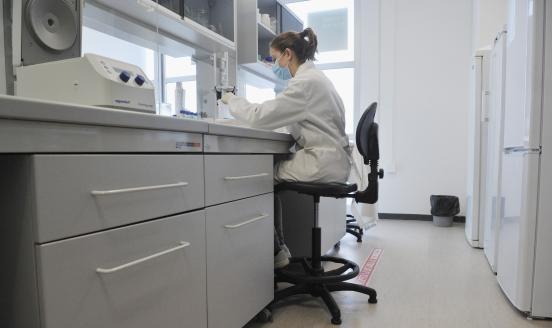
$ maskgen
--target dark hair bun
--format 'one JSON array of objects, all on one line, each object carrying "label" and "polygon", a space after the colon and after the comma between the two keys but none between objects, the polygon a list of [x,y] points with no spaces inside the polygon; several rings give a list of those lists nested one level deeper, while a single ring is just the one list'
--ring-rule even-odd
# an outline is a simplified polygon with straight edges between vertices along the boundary
[{"label": "dark hair bun", "polygon": [[286,49],[292,49],[301,63],[305,62],[307,60],[314,60],[317,49],[317,37],[312,28],[309,27],[298,33],[294,32],[286,32],[282,33],[272,40],[271,47],[277,49],[282,52]]},{"label": "dark hair bun", "polygon": [[300,33],[300,37],[304,40],[306,38],[308,40],[305,40],[307,43],[305,49],[305,55],[306,59],[313,60],[314,60],[317,49],[318,42],[317,41],[317,37],[312,28],[308,27]]}]

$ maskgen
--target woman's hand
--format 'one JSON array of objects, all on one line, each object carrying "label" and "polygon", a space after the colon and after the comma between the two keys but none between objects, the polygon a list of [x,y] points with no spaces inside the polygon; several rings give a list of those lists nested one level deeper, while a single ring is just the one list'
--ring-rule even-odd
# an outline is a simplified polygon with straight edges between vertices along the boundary
[{"label": "woman's hand", "polygon": [[224,104],[228,104],[228,103],[232,97],[233,98],[235,96],[234,94],[230,92],[226,92],[222,97],[221,100]]}]

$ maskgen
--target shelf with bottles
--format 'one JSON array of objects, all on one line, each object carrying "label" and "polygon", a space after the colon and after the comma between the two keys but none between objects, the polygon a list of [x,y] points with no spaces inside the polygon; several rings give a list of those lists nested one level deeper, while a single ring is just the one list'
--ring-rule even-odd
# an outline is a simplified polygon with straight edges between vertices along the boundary
[{"label": "shelf with bottles", "polygon": [[263,30],[259,29],[259,33],[271,32],[270,33],[273,38],[279,33],[279,26],[277,16],[277,5],[275,0],[257,0],[256,9],[256,19],[258,24]]},{"label": "shelf with bottles", "polygon": [[260,21],[258,23],[258,31],[259,39],[270,39],[270,40],[276,37],[277,34],[276,34],[275,30],[271,29],[273,28],[266,25],[266,24]]},{"label": "shelf with bottles", "polygon": [[238,64],[253,73],[267,80],[274,81],[275,77],[272,71],[272,60],[264,60],[270,56],[270,43],[281,31],[298,31],[302,30],[303,23],[292,13],[288,7],[275,0],[239,0],[237,3],[237,17],[238,45],[237,49],[238,57]]}]

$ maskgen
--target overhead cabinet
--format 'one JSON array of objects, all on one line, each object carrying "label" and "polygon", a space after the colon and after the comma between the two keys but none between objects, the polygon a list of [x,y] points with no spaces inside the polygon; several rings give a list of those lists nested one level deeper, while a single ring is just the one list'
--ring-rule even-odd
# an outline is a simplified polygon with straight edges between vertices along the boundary
[{"label": "overhead cabinet", "polygon": [[181,17],[189,19],[222,36],[231,41],[234,41],[234,0],[157,0],[160,5],[176,13]]},{"label": "overhead cabinet", "polygon": [[167,35],[176,40],[185,42],[211,52],[235,51],[235,0],[120,0],[116,1],[104,0],[85,0],[85,21],[92,19],[102,21],[101,15],[90,16],[90,10],[86,10],[86,6],[90,5],[102,9],[106,12],[113,12],[118,16],[133,20],[148,28],[162,36]]}]

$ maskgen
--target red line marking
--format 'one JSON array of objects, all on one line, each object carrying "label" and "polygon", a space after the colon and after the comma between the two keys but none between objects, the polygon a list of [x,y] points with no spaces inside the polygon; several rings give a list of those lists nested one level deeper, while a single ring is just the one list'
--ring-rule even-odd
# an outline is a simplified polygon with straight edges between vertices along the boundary
[{"label": "red line marking", "polygon": [[371,252],[365,262],[357,278],[360,283],[365,286],[367,285],[371,278],[376,266],[378,263],[383,253],[383,249],[375,248]]}]

